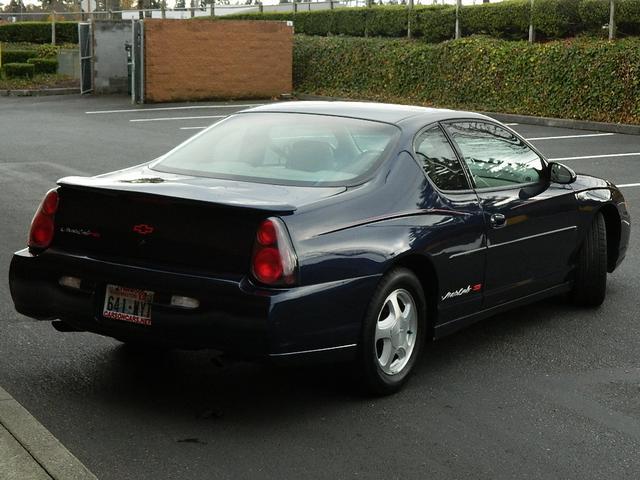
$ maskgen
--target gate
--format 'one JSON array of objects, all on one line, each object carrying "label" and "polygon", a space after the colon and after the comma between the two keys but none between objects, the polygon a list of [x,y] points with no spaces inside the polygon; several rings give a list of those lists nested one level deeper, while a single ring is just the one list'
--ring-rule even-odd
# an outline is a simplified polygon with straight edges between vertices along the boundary
[{"label": "gate", "polygon": [[78,23],[78,32],[80,56],[80,93],[85,94],[93,91],[93,40],[92,27],[91,23]]},{"label": "gate", "polygon": [[133,21],[132,37],[131,70],[131,97],[132,103],[144,103],[144,87],[144,21],[143,20]]}]

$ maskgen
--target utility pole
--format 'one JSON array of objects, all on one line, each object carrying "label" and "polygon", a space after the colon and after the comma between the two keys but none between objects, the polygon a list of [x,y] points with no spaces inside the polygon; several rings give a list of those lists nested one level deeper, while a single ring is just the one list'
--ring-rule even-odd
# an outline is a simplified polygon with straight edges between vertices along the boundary
[{"label": "utility pole", "polygon": [[407,25],[407,37],[410,39],[412,36],[411,27],[411,23],[414,6],[414,0],[409,0],[408,3]]},{"label": "utility pole", "polygon": [[610,0],[610,9],[609,30],[609,40],[613,40],[615,37],[615,0]]},{"label": "utility pole", "polygon": [[51,41],[52,45],[56,45],[56,25],[55,14],[55,10],[52,10],[51,15]]},{"label": "utility pole", "polygon": [[459,17],[461,5],[461,0],[457,0],[456,2],[456,6],[455,29],[455,39],[459,39],[461,36],[461,30]]},{"label": "utility pole", "polygon": [[535,31],[533,23],[533,16],[534,0],[530,0],[530,15],[529,36],[529,42],[532,43],[535,41]]}]

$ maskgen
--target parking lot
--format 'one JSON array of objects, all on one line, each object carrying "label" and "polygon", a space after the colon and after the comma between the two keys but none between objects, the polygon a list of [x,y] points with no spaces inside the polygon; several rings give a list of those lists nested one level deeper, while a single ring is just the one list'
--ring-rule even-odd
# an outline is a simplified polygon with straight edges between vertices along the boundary
[{"label": "parking lot", "polygon": [[[283,369],[246,363],[216,364],[208,352],[177,352],[148,356],[130,353],[117,341],[85,333],[57,333],[48,322],[33,322],[14,312],[6,280],[0,283],[0,383],[100,479],[335,478],[523,479],[528,478],[616,479],[640,477],[640,332],[638,298],[640,287],[640,249],[634,229],[626,261],[609,279],[608,298],[598,310],[580,310],[557,298],[494,317],[430,345],[409,385],[397,395],[376,400],[355,395],[341,366]],[[0,210],[4,225],[1,230],[0,275],[6,279],[12,252],[24,247],[30,219],[45,191],[63,176],[97,174],[149,161],[210,124],[246,106],[262,103],[154,105],[133,108],[124,97],[85,98],[71,96],[0,99]],[[578,171],[606,178],[621,186],[633,219],[640,217],[640,136],[512,124],[550,159],[559,160]]]}]

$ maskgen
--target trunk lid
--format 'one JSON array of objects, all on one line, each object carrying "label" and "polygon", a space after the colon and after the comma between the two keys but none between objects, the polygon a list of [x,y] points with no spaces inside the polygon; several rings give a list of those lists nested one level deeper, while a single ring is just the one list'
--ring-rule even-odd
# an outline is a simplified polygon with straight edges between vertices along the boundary
[{"label": "trunk lid", "polygon": [[249,271],[255,234],[260,222],[270,216],[287,216],[301,206],[345,191],[343,187],[291,187],[183,176],[152,171],[143,166],[111,174],[97,177],[68,177],[59,181],[60,206],[56,218],[56,232],[52,246],[72,252],[126,263],[224,275],[244,275]]}]

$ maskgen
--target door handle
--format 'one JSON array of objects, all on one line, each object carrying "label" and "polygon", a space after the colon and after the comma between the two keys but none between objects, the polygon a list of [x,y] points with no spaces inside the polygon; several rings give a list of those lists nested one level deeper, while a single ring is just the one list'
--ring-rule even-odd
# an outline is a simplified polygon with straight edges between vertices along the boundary
[{"label": "door handle", "polygon": [[506,219],[505,215],[499,213],[495,213],[490,216],[490,224],[492,228],[501,228],[505,226],[506,226]]}]

